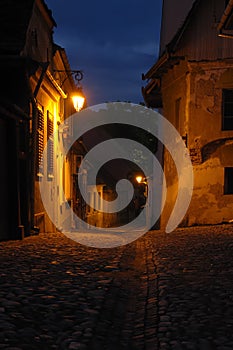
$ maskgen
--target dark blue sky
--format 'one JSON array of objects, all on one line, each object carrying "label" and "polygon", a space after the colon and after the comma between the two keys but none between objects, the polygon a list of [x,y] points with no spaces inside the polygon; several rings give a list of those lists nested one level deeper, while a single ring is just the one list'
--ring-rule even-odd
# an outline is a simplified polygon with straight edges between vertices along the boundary
[{"label": "dark blue sky", "polygon": [[99,1],[59,0],[46,0],[47,5],[52,11],[57,24],[54,37],[55,42],[66,49],[70,64],[72,69],[80,69],[84,71],[83,89],[88,99],[88,105],[120,100],[138,103],[143,100],[141,93],[141,87],[143,83],[141,79],[141,74],[146,72],[157,58],[161,15],[162,0],[105,0]]}]

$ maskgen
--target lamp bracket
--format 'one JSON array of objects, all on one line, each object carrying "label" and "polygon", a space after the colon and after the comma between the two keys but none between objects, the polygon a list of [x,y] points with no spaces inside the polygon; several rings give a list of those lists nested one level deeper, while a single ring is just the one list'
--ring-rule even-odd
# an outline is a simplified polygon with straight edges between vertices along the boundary
[{"label": "lamp bracket", "polygon": [[65,73],[66,73],[66,76],[64,80],[62,81],[61,86],[62,87],[66,80],[71,76],[73,76],[73,77],[75,81],[75,83],[76,81],[78,86],[80,82],[83,78],[83,72],[80,70],[54,70],[54,72]]}]

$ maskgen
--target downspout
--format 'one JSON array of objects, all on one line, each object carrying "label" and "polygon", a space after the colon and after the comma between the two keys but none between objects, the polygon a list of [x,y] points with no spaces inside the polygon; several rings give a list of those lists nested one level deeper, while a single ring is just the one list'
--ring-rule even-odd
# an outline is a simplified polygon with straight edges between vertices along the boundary
[{"label": "downspout", "polygon": [[27,83],[30,97],[30,101],[32,108],[32,124],[31,137],[30,158],[31,161],[30,172],[30,214],[31,230],[35,231],[34,230],[35,223],[34,218],[35,211],[34,206],[35,196],[35,192],[36,170],[36,162],[35,160],[37,148],[36,139],[37,134],[36,133],[37,131],[38,113],[36,102],[34,97],[32,91],[30,83],[30,79],[27,73]]},{"label": "downspout", "polygon": [[220,23],[219,22],[217,29],[218,27],[218,35],[219,37],[228,38],[233,38],[233,34],[229,33],[223,31],[223,27],[225,23],[233,8],[233,0],[230,0],[221,18]]}]

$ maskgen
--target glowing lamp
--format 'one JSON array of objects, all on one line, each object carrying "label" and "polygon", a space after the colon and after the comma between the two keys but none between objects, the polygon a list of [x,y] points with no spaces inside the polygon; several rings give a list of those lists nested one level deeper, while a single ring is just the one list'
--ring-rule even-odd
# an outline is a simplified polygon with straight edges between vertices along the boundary
[{"label": "glowing lamp", "polygon": [[79,88],[76,93],[74,93],[72,97],[74,108],[78,113],[83,107],[85,102],[85,97],[82,92],[81,88]]},{"label": "glowing lamp", "polygon": [[137,182],[140,183],[142,182],[143,178],[142,176],[137,176],[136,179]]}]

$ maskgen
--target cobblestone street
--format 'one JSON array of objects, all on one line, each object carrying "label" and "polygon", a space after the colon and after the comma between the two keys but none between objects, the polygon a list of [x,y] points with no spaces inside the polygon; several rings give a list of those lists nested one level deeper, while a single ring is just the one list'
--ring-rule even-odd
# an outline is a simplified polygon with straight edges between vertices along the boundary
[{"label": "cobblestone street", "polygon": [[117,349],[154,350],[161,349],[233,350],[233,225],[228,225],[178,229],[169,235],[159,231],[153,231],[130,245],[112,249],[96,249],[82,246],[70,240],[61,234],[42,234],[19,241],[0,243],[0,349],[16,350],[53,349],[100,349],[112,350]]}]

